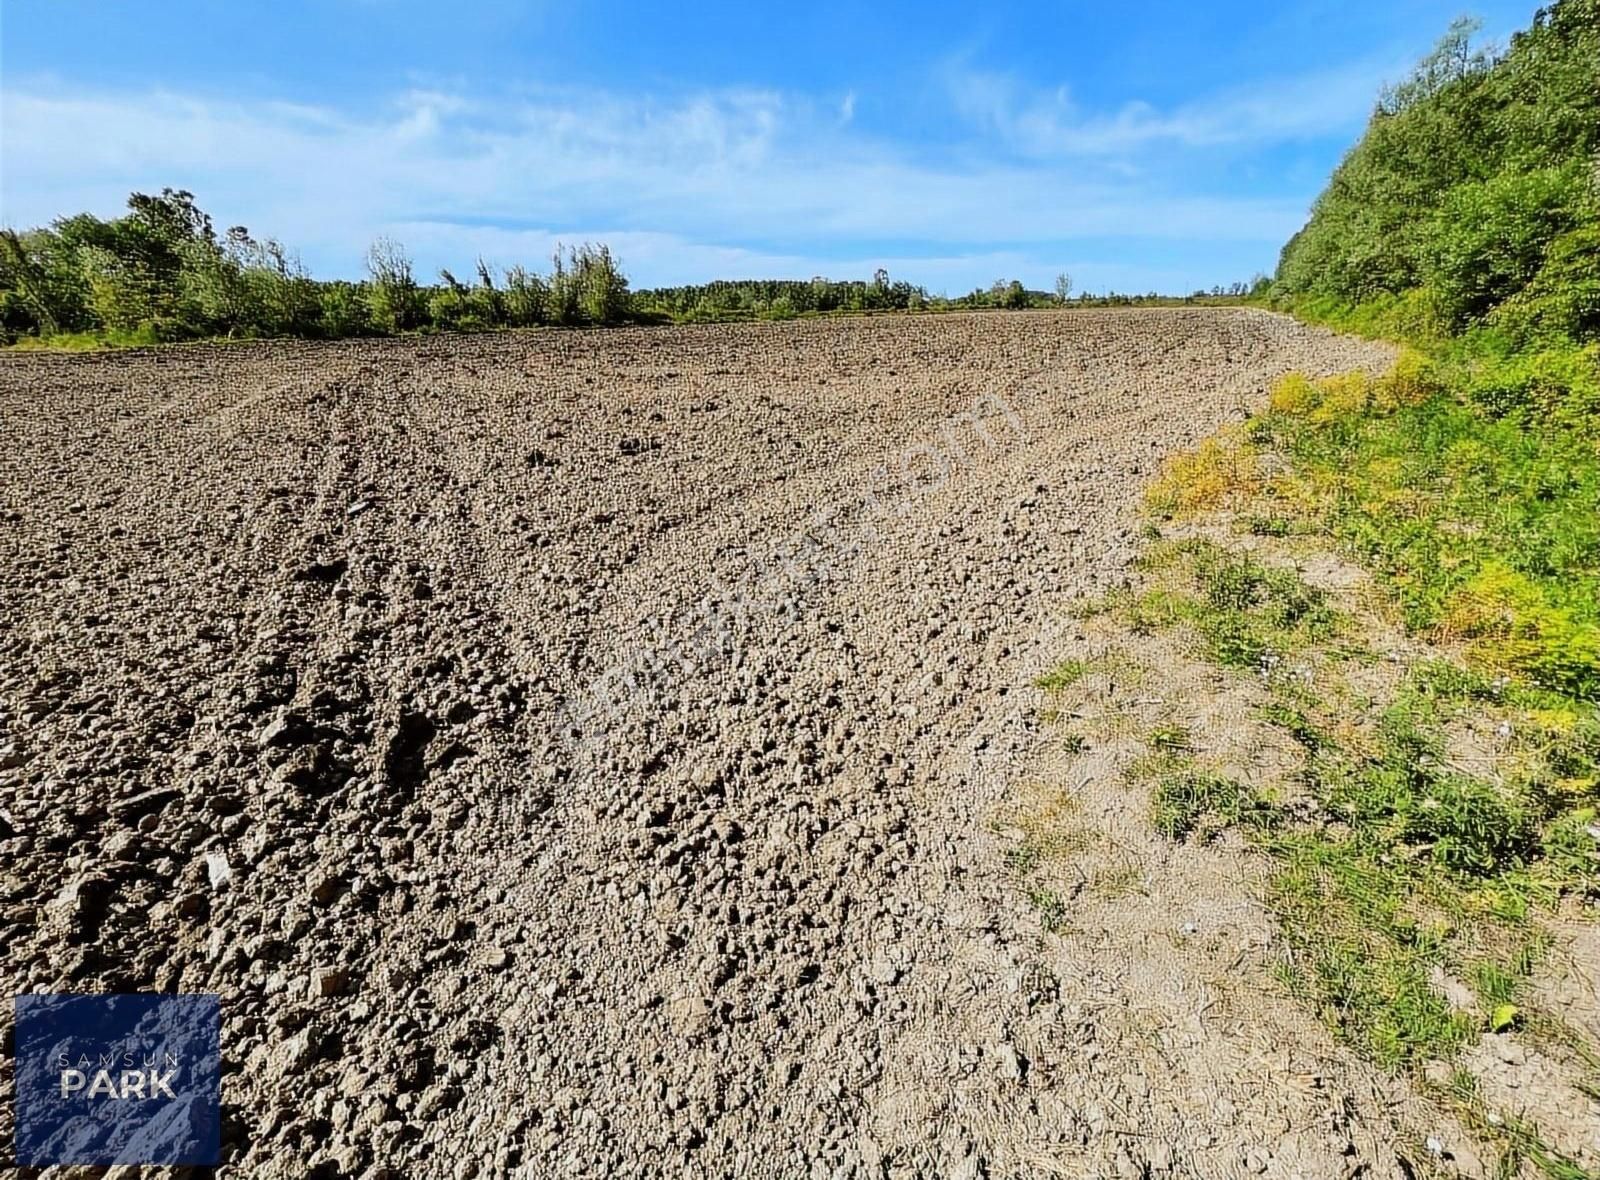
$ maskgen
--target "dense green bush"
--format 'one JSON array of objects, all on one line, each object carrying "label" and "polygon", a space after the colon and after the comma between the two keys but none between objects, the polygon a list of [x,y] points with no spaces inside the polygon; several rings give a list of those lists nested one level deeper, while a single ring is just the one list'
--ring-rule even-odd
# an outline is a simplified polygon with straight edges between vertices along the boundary
[{"label": "dense green bush", "polygon": [[1600,257],[1594,248],[1600,228],[1595,159],[1600,149],[1600,86],[1595,82],[1600,53],[1600,0],[1557,0],[1499,54],[1471,50],[1472,26],[1459,22],[1407,81],[1382,96],[1362,140],[1348,154],[1315,204],[1308,224],[1285,245],[1272,292],[1283,301],[1319,298],[1349,305],[1396,298],[1422,288],[1447,328],[1458,331],[1492,319],[1523,337],[1558,335],[1590,340],[1600,329]]},{"label": "dense green bush", "polygon": [[542,278],[518,265],[508,269],[505,274],[505,287],[503,303],[508,324],[515,327],[531,326],[545,322],[548,302],[548,287]]},{"label": "dense green bush", "polygon": [[367,255],[368,280],[368,300],[374,325],[382,332],[404,331],[420,326],[424,321],[427,308],[427,297],[418,287],[413,277],[411,260],[402,247],[391,239],[380,237],[372,245]]},{"label": "dense green bush", "polygon": [[1587,160],[1571,160],[1559,166],[1532,170],[1501,172],[1481,181],[1467,181],[1450,189],[1422,246],[1426,284],[1435,291],[1448,323],[1458,326],[1482,320],[1491,310],[1528,287],[1539,273],[1554,242],[1576,227],[1587,212],[1589,181]]},{"label": "dense green bush", "polygon": [[1600,224],[1588,224],[1563,234],[1550,242],[1541,268],[1528,284],[1493,309],[1487,317],[1489,323],[1502,330],[1519,343],[1562,337],[1587,340],[1600,339]]},{"label": "dense green bush", "polygon": [[1280,392],[1269,425],[1322,505],[1333,530],[1391,580],[1412,624],[1470,640],[1483,659],[1549,689],[1589,700],[1600,696],[1600,584],[1594,556],[1600,543],[1600,88],[1600,0],[1557,0],[1500,54],[1471,52],[1467,27],[1458,24],[1408,81],[1383,97],[1364,137],[1335,172],[1306,226],[1284,249],[1272,296],[1314,320],[1419,346],[1423,396],[1380,405]]},{"label": "dense green bush", "polygon": [[328,338],[340,338],[367,335],[375,331],[367,290],[363,284],[336,281],[319,284],[320,317],[317,335]]},{"label": "dense green bush", "polygon": [[170,302],[135,259],[125,258],[101,245],[85,245],[77,251],[78,266],[87,298],[88,310],[94,321],[112,330],[137,328],[145,320],[158,324],[167,319]]},{"label": "dense green bush", "polygon": [[549,288],[549,304],[554,310],[555,322],[567,324],[611,324],[623,318],[629,309],[628,283],[606,245],[585,245],[556,252]]},{"label": "dense green bush", "polygon": [[97,338],[108,343],[141,343],[205,337],[301,336],[330,338],[418,330],[484,330],[551,323],[601,325],[618,323],[634,315],[626,277],[606,245],[587,245],[559,251],[549,281],[519,266],[506,270],[502,287],[485,261],[476,264],[476,282],[466,284],[444,270],[436,287],[418,283],[409,257],[400,244],[380,237],[368,252],[365,281],[315,282],[284,246],[235,226],[219,236],[189,192],[167,189],[158,196],[132,194],[126,215],[108,221],[86,214],[59,219],[49,227],[24,231],[0,230],[0,343],[33,337],[77,348]]}]

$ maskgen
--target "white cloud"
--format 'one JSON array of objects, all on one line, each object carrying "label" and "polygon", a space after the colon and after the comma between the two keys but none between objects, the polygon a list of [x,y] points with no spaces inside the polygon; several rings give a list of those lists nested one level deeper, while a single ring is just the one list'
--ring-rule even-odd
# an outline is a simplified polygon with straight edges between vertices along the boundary
[{"label": "white cloud", "polygon": [[[1128,180],[1116,162],[1000,158],[982,145],[929,160],[875,138],[854,121],[854,94],[839,104],[757,89],[636,97],[596,91],[550,90],[496,98],[417,89],[368,114],[284,102],[247,102],[166,91],[100,92],[12,80],[0,94],[0,123],[4,128],[0,218],[12,225],[38,224],[67,211],[115,212],[129,190],[187,186],[224,223],[242,223],[296,246],[319,275],[353,275],[370,238],[384,232],[408,241],[421,267],[460,266],[479,250],[502,260],[545,254],[553,240],[604,239],[618,248],[639,283],[680,282],[734,274],[864,273],[881,260],[909,279],[959,290],[1017,268],[1037,267],[1043,285],[1077,240],[1104,238],[1247,244],[1258,256],[1288,236],[1302,221],[1305,201],[1190,195]],[[1151,139],[1158,124],[1198,141],[1235,118],[1266,128],[1278,117],[1239,98],[1229,114],[1132,110],[1067,134],[1011,91],[976,80],[961,101],[1009,138],[1095,154]],[[1177,287],[1239,276],[1125,268],[1127,285]],[[882,242],[922,243],[890,260],[872,257]],[[776,251],[757,243],[793,243]]]},{"label": "white cloud", "polygon": [[1211,148],[1227,145],[1261,146],[1311,138],[1348,135],[1365,121],[1384,78],[1395,76],[1393,63],[1367,62],[1229,89],[1164,111],[1142,101],[1129,102],[1111,114],[1084,112],[1075,104],[1067,86],[1046,90],[1029,87],[1010,74],[978,70],[957,60],[943,70],[945,85],[958,110],[977,126],[996,135],[1016,150],[1032,156],[1117,157],[1156,147]]}]

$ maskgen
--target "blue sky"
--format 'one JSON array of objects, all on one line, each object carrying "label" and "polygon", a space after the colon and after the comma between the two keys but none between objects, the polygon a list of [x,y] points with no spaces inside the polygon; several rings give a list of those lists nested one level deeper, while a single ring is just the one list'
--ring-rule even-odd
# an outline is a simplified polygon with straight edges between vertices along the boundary
[{"label": "blue sky", "polygon": [[111,216],[133,189],[190,188],[220,225],[242,224],[286,242],[318,277],[356,277],[373,236],[404,241],[422,273],[487,260],[542,264],[556,241],[606,240],[638,286],[733,277],[866,277],[875,268],[953,295],[1006,276],[1046,289],[1063,269],[1084,289],[1183,291],[1268,271],[1337,160],[1359,134],[1380,86],[1399,77],[1462,12],[1482,18],[1484,37],[1500,42],[1530,21],[1535,4],[1453,0],[1085,3],[811,3],[786,7],[707,0],[691,5],[340,0],[128,3],[10,0],[0,11],[0,221],[19,228],[83,209]]}]

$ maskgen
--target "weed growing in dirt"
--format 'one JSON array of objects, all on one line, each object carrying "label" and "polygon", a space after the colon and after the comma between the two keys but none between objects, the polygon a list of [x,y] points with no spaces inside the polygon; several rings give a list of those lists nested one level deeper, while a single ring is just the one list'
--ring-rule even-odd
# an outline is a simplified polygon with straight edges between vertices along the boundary
[{"label": "weed growing in dirt", "polygon": [[1047,931],[1057,934],[1067,927],[1068,899],[1056,887],[1063,879],[1063,870],[1081,854],[1100,842],[1097,834],[1078,822],[1078,801],[1071,792],[1047,788],[1036,792],[1028,805],[1014,819],[1016,826],[997,825],[996,830],[1016,842],[1004,855],[1006,867],[1017,879],[1032,907],[1039,913],[1042,924]]},{"label": "weed growing in dirt", "polygon": [[[1333,1028],[1390,1069],[1448,1056],[1482,1030],[1503,1031],[1523,1019],[1518,994],[1545,944],[1535,919],[1566,894],[1600,891],[1600,856],[1595,827],[1600,724],[1591,714],[1560,709],[1561,699],[1546,691],[1492,681],[1467,668],[1436,660],[1416,665],[1372,726],[1336,739],[1353,706],[1337,692],[1281,691],[1262,711],[1263,718],[1287,731],[1304,752],[1303,784],[1310,797],[1292,809],[1166,752],[1152,791],[1153,823],[1166,836],[1180,840],[1233,824],[1251,834],[1280,864],[1269,891],[1289,951],[1280,974],[1293,993],[1314,1004]],[[1502,771],[1492,779],[1460,771],[1449,762],[1448,727],[1470,717],[1486,725],[1501,715],[1518,719],[1498,724],[1509,746]],[[1235,571],[1206,584],[1216,591],[1208,602],[1253,602],[1252,579]],[[1441,972],[1472,986],[1479,1002],[1472,1012],[1454,1009],[1437,986]],[[1218,663],[1229,664],[1228,652],[1212,651]]]},{"label": "weed growing in dirt", "polygon": [[1282,699],[1275,699],[1263,707],[1261,714],[1263,719],[1283,729],[1303,748],[1314,753],[1326,747],[1329,741],[1320,731],[1301,707]]},{"label": "weed growing in dirt", "polygon": [[[1275,864],[1266,897],[1280,919],[1286,953],[1276,972],[1289,991],[1317,1010],[1336,1033],[1389,1070],[1418,1071],[1485,1035],[1517,1033],[1585,1063],[1600,1055],[1554,1013],[1537,1010],[1526,983],[1550,942],[1541,921],[1567,898],[1600,896],[1600,458],[1571,431],[1531,431],[1483,416],[1441,394],[1430,364],[1407,352],[1392,374],[1316,380],[1291,374],[1272,393],[1272,410],[1246,429],[1260,470],[1287,461],[1236,513],[1256,536],[1322,535],[1362,558],[1394,594],[1399,622],[1466,655],[1417,663],[1396,683],[1370,671],[1380,660],[1364,639],[1366,605],[1347,615],[1290,571],[1206,539],[1155,542],[1145,557],[1146,586],[1108,603],[1136,634],[1186,628],[1209,663],[1263,673],[1268,699],[1257,715],[1291,737],[1302,761],[1283,800],[1203,765],[1175,726],[1155,730],[1128,775],[1149,784],[1153,826],[1172,840],[1204,840],[1231,826],[1245,833]],[[1552,1176],[1582,1175],[1540,1143],[1536,1129],[1502,1119],[1484,1124],[1512,1161],[1530,1161]],[[1169,514],[1184,498],[1170,486],[1175,477],[1207,483],[1216,452],[1204,462],[1170,464],[1151,509]]]},{"label": "weed growing in dirt", "polygon": [[1184,766],[1158,778],[1152,794],[1153,822],[1158,831],[1173,840],[1182,840],[1197,832],[1209,834],[1223,826],[1238,825],[1265,830],[1276,824],[1277,813],[1267,800],[1236,780],[1189,765]]},{"label": "weed growing in dirt", "polygon": [[1155,585],[1128,604],[1127,617],[1136,632],[1147,633],[1183,623],[1194,629],[1208,658],[1226,667],[1268,668],[1286,654],[1335,635],[1338,619],[1320,592],[1302,582],[1293,572],[1269,567],[1248,556],[1236,554],[1211,541],[1195,539],[1165,544],[1153,549],[1145,565],[1157,576]]},{"label": "weed growing in dirt", "polygon": [[1530,1164],[1550,1180],[1595,1180],[1594,1174],[1551,1149],[1534,1126],[1522,1118],[1503,1112],[1491,1112],[1481,1096],[1476,1077],[1459,1069],[1440,1090],[1451,1099],[1470,1127],[1483,1139],[1499,1141],[1503,1154],[1494,1173],[1497,1180],[1525,1175],[1522,1164]]},{"label": "weed growing in dirt", "polygon": [[[1600,737],[1594,718],[1561,712],[1548,694],[1496,683],[1464,668],[1437,660],[1414,667],[1372,727],[1336,738],[1353,705],[1338,692],[1282,691],[1262,711],[1262,717],[1285,730],[1305,753],[1301,784],[1309,795],[1291,808],[1166,750],[1157,755],[1151,803],[1154,826],[1175,841],[1236,825],[1254,838],[1280,865],[1268,891],[1290,952],[1279,970],[1290,990],[1315,1005],[1334,1029],[1390,1069],[1448,1056],[1481,1030],[1503,1031],[1520,1021],[1519,991],[1545,945],[1535,917],[1567,894],[1600,891],[1600,859],[1595,826]],[[1515,714],[1505,768],[1494,780],[1452,768],[1447,749],[1447,729],[1470,715],[1482,721]],[[1479,1003],[1472,1013],[1453,1008],[1437,986],[1441,972],[1472,986]]]},{"label": "weed growing in dirt", "polygon": [[1042,850],[1036,843],[1025,842],[1007,851],[1004,859],[1007,868],[1021,876],[1028,876],[1036,870],[1042,860]]},{"label": "weed growing in dirt", "polygon": [[1214,437],[1204,441],[1196,450],[1178,454],[1169,460],[1156,480],[1146,492],[1146,503],[1154,511],[1170,518],[1226,507],[1253,492],[1258,482],[1259,472],[1256,452],[1248,442],[1232,438]]},{"label": "weed growing in dirt", "polygon": [[1149,734],[1149,744],[1153,750],[1164,752],[1179,753],[1194,751],[1195,741],[1193,734],[1186,726],[1174,723],[1159,726]]},{"label": "weed growing in dirt", "polygon": [[1064,661],[1048,672],[1038,678],[1035,682],[1036,687],[1048,692],[1056,692],[1063,691],[1079,681],[1089,669],[1088,663],[1081,659],[1072,658]]},{"label": "weed growing in dirt", "polygon": [[1033,888],[1028,893],[1030,903],[1040,915],[1045,930],[1051,933],[1061,933],[1066,927],[1068,909],[1065,899],[1053,890],[1042,888]]},{"label": "weed growing in dirt", "polygon": [[1246,530],[1252,535],[1266,537],[1288,537],[1296,532],[1296,523],[1292,517],[1276,514],[1246,516],[1244,523]]},{"label": "weed growing in dirt", "polygon": [[1103,899],[1112,900],[1133,895],[1144,891],[1144,877],[1142,872],[1137,866],[1127,865],[1121,867],[1097,871],[1091,877],[1087,885],[1090,892]]}]

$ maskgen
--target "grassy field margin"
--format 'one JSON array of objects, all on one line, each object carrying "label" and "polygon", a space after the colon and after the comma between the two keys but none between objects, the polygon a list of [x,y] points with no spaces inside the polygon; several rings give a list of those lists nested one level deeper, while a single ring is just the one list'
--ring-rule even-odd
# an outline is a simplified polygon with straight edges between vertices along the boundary
[{"label": "grassy field margin", "polygon": [[[1499,1175],[1526,1167],[1566,1180],[1593,1174],[1549,1144],[1542,1129],[1486,1099],[1461,1056],[1490,1037],[1512,1037],[1565,1064],[1582,1093],[1600,1099],[1600,1046],[1537,1001],[1529,984],[1551,946],[1553,924],[1594,920],[1600,889],[1600,569],[1600,461],[1591,424],[1552,407],[1493,413],[1480,394],[1557,361],[1492,355],[1472,346],[1404,347],[1389,373],[1283,377],[1255,418],[1170,460],[1147,494],[1148,544],[1138,585],[1090,607],[1137,634],[1181,630],[1195,659],[1260,684],[1258,721],[1288,736],[1298,753],[1295,771],[1268,787],[1246,784],[1208,764],[1204,739],[1177,725],[1150,734],[1134,776],[1147,788],[1152,825],[1171,841],[1207,841],[1227,829],[1240,833],[1273,863],[1266,898],[1283,931],[1277,979],[1288,994],[1315,1009],[1336,1036],[1388,1070],[1408,1073],[1500,1149]],[[1367,595],[1333,595],[1296,572],[1319,552],[1371,575]],[[1583,396],[1585,353],[1571,349],[1580,364],[1559,372],[1561,406]],[[1071,659],[1039,682],[1053,696],[1071,687],[1083,665]]]}]

